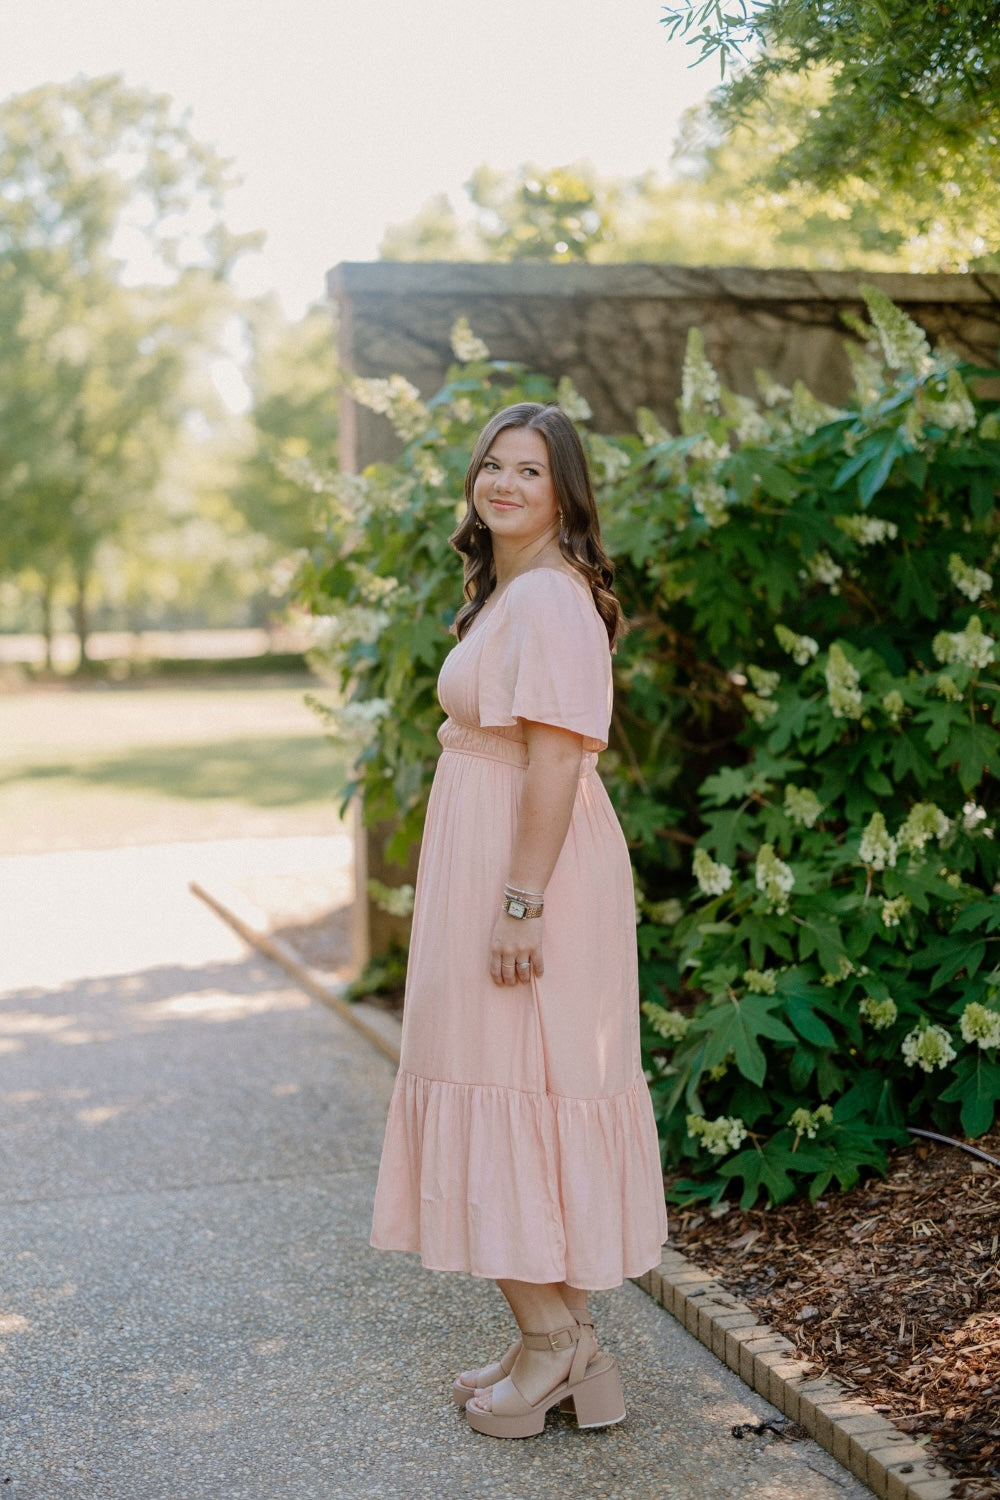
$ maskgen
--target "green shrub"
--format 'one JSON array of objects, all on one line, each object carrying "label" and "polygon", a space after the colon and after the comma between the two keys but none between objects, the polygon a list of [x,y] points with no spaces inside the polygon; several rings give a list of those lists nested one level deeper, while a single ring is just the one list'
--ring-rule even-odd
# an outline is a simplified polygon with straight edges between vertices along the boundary
[{"label": "green shrub", "polygon": [[[978,372],[931,352],[921,331],[873,291],[863,345],[850,345],[857,396],[843,412],[824,407],[801,384],[787,392],[762,375],[758,402],[722,390],[696,335],[688,347],[677,437],[641,411],[635,438],[585,434],[630,631],[617,657],[614,737],[601,765],[632,850],[637,887],[645,1060],[676,1198],[717,1197],[739,1182],[743,1204],[851,1184],[914,1124],[978,1135],[991,1126],[1000,1089],[994,774],[1000,760],[992,623],[1000,424],[991,403],[971,396],[967,381]],[[301,595],[324,620],[325,652],[348,694],[343,723],[366,736],[354,775],[370,818],[400,817],[395,849],[401,859],[420,834],[440,715],[433,688],[458,600],[460,567],[447,545],[473,434],[501,404],[557,396],[575,419],[590,416],[572,388],[493,361],[460,327],[447,385],[425,408],[404,381],[361,383],[358,394],[391,416],[406,445],[399,463],[315,483],[329,491],[330,525],[303,573]]]}]

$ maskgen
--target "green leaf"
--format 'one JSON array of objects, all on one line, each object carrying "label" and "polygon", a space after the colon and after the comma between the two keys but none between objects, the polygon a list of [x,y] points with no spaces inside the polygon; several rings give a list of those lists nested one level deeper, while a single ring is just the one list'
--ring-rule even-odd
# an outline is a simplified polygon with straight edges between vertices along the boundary
[{"label": "green leaf", "polygon": [[788,1200],[795,1193],[795,1184],[788,1171],[799,1165],[794,1155],[785,1147],[775,1147],[773,1142],[768,1142],[764,1147],[748,1149],[729,1159],[717,1170],[723,1178],[743,1178],[744,1188],[740,1201],[740,1209],[747,1210],[754,1204],[762,1189],[766,1192],[769,1204],[773,1206]]},{"label": "green leaf", "polygon": [[974,903],[963,910],[953,924],[952,931],[956,932],[980,929],[994,933],[1000,926],[1000,896],[994,896],[988,900]]},{"label": "green leaf", "polygon": [[934,964],[939,965],[929,983],[928,989],[932,993],[964,969],[969,976],[975,974],[982,962],[987,947],[984,939],[973,941],[967,938],[947,936],[937,939],[913,956],[912,963],[915,968],[926,968]]},{"label": "green leaf", "polygon": [[740,1073],[754,1083],[762,1084],[768,1064],[757,1039],[762,1036],[779,1041],[794,1042],[796,1036],[770,1011],[781,1002],[775,997],[748,995],[737,1001],[729,1000],[696,1017],[691,1026],[691,1032],[705,1031],[708,1036],[704,1065],[706,1069],[723,1063],[732,1051]]},{"label": "green leaf", "polygon": [[955,1079],[940,1096],[942,1102],[957,1102],[961,1104],[960,1117],[963,1131],[972,1138],[990,1130],[996,1117],[996,1105],[1000,1097],[1000,1062],[991,1059],[978,1047],[973,1054],[962,1056],[954,1066]]}]

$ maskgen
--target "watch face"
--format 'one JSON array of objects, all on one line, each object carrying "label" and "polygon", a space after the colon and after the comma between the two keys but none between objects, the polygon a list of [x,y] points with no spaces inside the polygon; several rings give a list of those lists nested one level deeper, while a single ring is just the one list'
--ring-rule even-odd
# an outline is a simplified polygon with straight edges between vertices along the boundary
[{"label": "watch face", "polygon": [[516,918],[524,918],[527,907],[524,902],[516,900],[509,900],[507,906],[508,914]]}]

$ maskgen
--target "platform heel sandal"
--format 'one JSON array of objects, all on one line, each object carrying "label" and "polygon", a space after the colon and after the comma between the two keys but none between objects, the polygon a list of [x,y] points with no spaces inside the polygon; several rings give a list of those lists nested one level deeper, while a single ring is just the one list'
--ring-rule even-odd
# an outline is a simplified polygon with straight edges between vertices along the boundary
[{"label": "platform heel sandal", "polygon": [[[496,1376],[494,1380],[478,1382],[477,1386],[468,1386],[463,1383],[460,1377],[456,1378],[452,1388],[452,1398],[456,1405],[464,1407],[478,1389],[489,1389],[500,1380],[509,1375],[522,1346],[521,1339],[518,1338],[495,1365],[502,1373]],[[488,1365],[487,1369],[494,1367]]]},{"label": "platform heel sandal", "polygon": [[491,1436],[506,1438],[523,1438],[543,1432],[547,1411],[571,1398],[579,1426],[590,1428],[618,1423],[626,1416],[617,1363],[611,1356],[596,1353],[592,1331],[586,1326],[575,1323],[546,1334],[521,1334],[525,1349],[560,1351],[575,1350],[568,1378],[535,1404],[527,1402],[518,1389],[512,1376],[493,1387],[493,1410],[484,1413],[471,1404],[465,1408],[469,1425],[475,1430]]},{"label": "platform heel sandal", "polygon": [[[496,1363],[501,1373],[492,1380],[486,1381],[480,1380],[475,1387],[465,1385],[460,1376],[455,1379],[452,1389],[452,1399],[459,1407],[464,1407],[478,1389],[489,1389],[500,1380],[510,1374],[522,1345],[519,1337]],[[578,1317],[574,1314],[579,1327],[594,1335],[594,1324],[589,1315]],[[560,1405],[560,1410],[568,1415],[574,1413],[572,1398],[565,1398]]]}]

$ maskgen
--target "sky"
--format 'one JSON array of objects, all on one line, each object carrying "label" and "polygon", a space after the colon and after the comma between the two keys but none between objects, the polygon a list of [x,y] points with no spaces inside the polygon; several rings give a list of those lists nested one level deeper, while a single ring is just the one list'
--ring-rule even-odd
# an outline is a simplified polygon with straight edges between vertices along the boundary
[{"label": "sky", "polygon": [[46,83],[113,72],[172,97],[196,136],[234,160],[242,185],[230,198],[229,222],[234,231],[265,230],[264,250],[241,263],[234,280],[247,297],[275,291],[291,318],[323,298],[325,272],[340,260],[375,260],[387,224],[408,220],[429,197],[445,191],[458,209],[466,202],[461,186],[482,162],[506,170],[528,161],[547,168],[587,159],[603,175],[666,174],[681,115],[718,81],[714,64],[691,67],[695,50],[667,39],[658,0],[262,0],[0,0],[0,99]]}]

